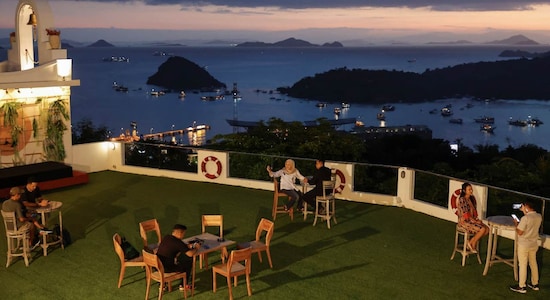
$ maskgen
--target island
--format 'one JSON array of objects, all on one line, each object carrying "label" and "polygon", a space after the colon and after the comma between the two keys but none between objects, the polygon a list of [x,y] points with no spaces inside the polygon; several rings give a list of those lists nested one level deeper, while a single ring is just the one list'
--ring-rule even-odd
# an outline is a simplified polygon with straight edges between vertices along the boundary
[{"label": "island", "polygon": [[165,62],[161,64],[156,73],[149,77],[146,83],[157,86],[175,90],[206,90],[225,89],[226,85],[216,79],[203,68],[191,61],[179,56],[174,56],[168,58]]},{"label": "island", "polygon": [[302,40],[294,38],[288,38],[288,39],[281,41],[273,43],[255,42],[248,42],[237,44],[236,47],[285,47],[289,48],[298,47],[331,47],[335,48],[339,47],[343,47],[342,43],[336,41],[331,43],[325,43],[322,45],[313,44],[309,42]]},{"label": "island", "polygon": [[106,41],[102,39],[99,40],[87,46],[88,47],[115,47],[114,45],[109,43]]},{"label": "island", "polygon": [[538,57],[530,59],[524,58],[490,62],[469,63],[433,70],[428,69],[422,73],[398,71],[338,68],[303,78],[289,87],[278,87],[278,91],[291,97],[316,100],[336,103],[344,101],[348,102],[377,104],[389,102],[422,102],[440,99],[459,98],[464,97],[486,99],[509,99],[522,100],[527,99],[550,100],[550,87],[547,83],[547,74],[550,67],[550,57]]}]

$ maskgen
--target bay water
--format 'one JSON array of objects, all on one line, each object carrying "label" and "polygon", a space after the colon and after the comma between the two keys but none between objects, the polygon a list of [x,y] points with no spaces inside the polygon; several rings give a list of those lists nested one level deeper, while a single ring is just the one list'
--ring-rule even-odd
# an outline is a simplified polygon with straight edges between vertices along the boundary
[{"label": "bay water", "polygon": [[[272,117],[280,118],[286,121],[307,121],[323,117],[329,119],[335,119],[333,110],[340,103],[330,104],[324,108],[316,108],[317,100],[296,99],[270,92],[281,86],[290,86],[301,78],[341,67],[367,69],[401,70],[421,73],[427,69],[441,68],[465,63],[503,60],[497,54],[506,49],[517,49],[510,46],[409,46],[350,48],[246,48],[224,47],[146,47],[68,48],[68,56],[73,59],[73,79],[81,79],[81,86],[72,88],[71,109],[73,125],[84,118],[90,118],[96,126],[106,125],[115,136],[129,129],[131,122],[137,122],[138,133],[145,134],[185,128],[194,124],[206,124],[211,126],[206,137],[240,131],[227,124],[226,119],[250,121],[267,120]],[[436,101],[410,104],[403,100],[392,103],[396,111],[386,112],[385,125],[375,118],[382,105],[356,104],[352,103],[350,108],[342,110],[340,118],[357,117],[367,126],[427,125],[433,132],[433,137],[453,141],[460,139],[466,146],[497,144],[502,149],[509,145],[516,147],[528,142],[550,150],[550,101],[536,100],[502,100],[444,99]],[[243,99],[235,102],[231,96],[219,101],[202,101],[200,97],[211,93],[193,93],[187,90],[185,98],[179,98],[179,91],[156,97],[149,95],[152,89],[163,89],[145,84],[147,78],[155,73],[160,65],[168,59],[169,55],[181,56],[201,66],[214,77],[227,85],[230,91],[235,82]],[[516,127],[508,124],[509,119],[527,119],[529,115],[546,123],[537,127]],[[495,117],[494,134],[480,131],[480,127],[473,119],[482,116]],[[444,118],[438,111],[447,104],[452,104],[453,116]],[[103,57],[128,57],[130,62],[104,62]],[[521,49],[533,52],[548,51],[547,47],[521,47]],[[118,92],[113,89],[113,82],[128,87],[128,92]],[[449,118],[463,118],[463,124],[451,124]],[[340,130],[351,130],[353,125],[344,125]],[[188,143],[183,137],[177,142]],[[154,55],[155,51],[166,55]]]}]

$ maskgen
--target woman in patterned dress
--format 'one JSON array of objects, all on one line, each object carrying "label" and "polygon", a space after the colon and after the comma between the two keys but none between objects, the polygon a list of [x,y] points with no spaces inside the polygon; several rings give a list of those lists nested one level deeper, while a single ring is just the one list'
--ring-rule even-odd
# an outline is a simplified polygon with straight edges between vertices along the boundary
[{"label": "woman in patterned dress", "polygon": [[459,218],[458,223],[459,226],[474,236],[466,243],[469,250],[475,253],[477,252],[477,245],[480,238],[489,233],[489,228],[478,217],[476,206],[476,201],[473,195],[473,189],[470,183],[463,183],[461,193],[457,204]]}]

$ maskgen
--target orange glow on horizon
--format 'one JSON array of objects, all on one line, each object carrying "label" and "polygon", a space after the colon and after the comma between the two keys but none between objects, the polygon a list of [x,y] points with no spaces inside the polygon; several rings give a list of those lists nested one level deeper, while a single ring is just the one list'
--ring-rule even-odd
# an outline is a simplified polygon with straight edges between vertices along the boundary
[{"label": "orange glow on horizon", "polygon": [[[519,11],[486,11],[482,12],[456,11],[431,11],[427,8],[408,9],[404,8],[372,8],[367,7],[352,9],[306,9],[302,10],[270,8],[236,8],[209,6],[201,7],[200,11],[195,8],[182,8],[178,5],[148,6],[140,2],[118,3],[78,2],[56,1],[50,1],[56,25],[61,28],[109,28],[132,29],[193,30],[237,30],[278,31],[311,28],[362,28],[374,30],[409,31],[425,32],[430,31],[477,32],[490,28],[496,30],[550,30],[550,24],[547,20],[550,13],[550,5],[533,6],[533,10]],[[9,3],[0,3],[0,28],[13,28],[16,1]]]}]

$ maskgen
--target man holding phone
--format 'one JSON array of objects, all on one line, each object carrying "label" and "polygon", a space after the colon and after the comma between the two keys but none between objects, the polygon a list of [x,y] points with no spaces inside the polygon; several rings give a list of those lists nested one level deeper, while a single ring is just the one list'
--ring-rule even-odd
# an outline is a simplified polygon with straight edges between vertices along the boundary
[{"label": "man holding phone", "polygon": [[[520,208],[524,215],[519,222],[514,217],[514,222],[516,226],[516,230],[518,237],[517,246],[518,244],[518,251],[517,251],[519,267],[519,285],[511,286],[510,290],[520,293],[526,293],[526,286],[538,292],[539,288],[539,278],[538,267],[536,259],[536,255],[538,248],[539,229],[542,221],[542,216],[535,211],[533,203],[529,201],[525,201]],[[527,268],[528,264],[531,270],[531,284],[526,284],[527,278]]]}]

